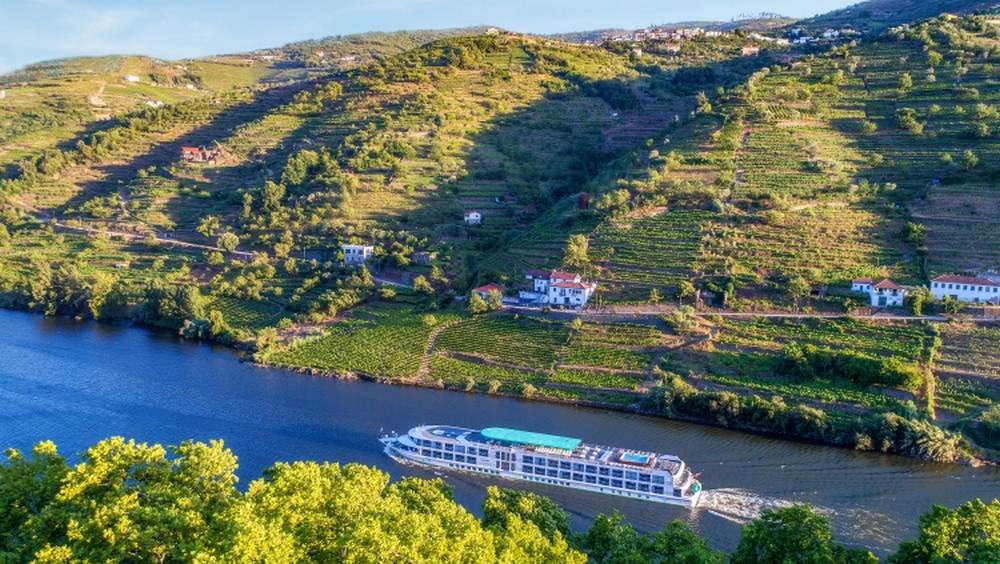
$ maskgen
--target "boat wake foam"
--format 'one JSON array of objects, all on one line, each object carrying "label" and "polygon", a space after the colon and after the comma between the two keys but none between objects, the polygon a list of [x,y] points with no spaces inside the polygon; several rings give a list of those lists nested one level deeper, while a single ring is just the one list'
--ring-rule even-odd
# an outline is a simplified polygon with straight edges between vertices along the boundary
[{"label": "boat wake foam", "polygon": [[715,515],[740,524],[744,524],[760,516],[761,512],[767,509],[776,509],[793,506],[795,502],[760,495],[748,490],[733,488],[705,490],[702,494],[697,507],[704,509]]}]

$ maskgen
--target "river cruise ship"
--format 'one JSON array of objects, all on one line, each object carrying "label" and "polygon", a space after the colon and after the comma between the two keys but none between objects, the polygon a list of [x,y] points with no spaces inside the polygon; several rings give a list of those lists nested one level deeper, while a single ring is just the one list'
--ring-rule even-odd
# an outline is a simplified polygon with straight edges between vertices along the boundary
[{"label": "river cruise ship", "polygon": [[629,449],[588,444],[579,439],[507,428],[493,427],[478,430],[446,425],[424,425],[412,428],[405,434],[380,437],[387,455],[400,462],[429,467],[491,475],[503,478],[529,481],[633,498],[692,507],[697,505],[702,489],[695,476],[682,460],[675,456]]}]

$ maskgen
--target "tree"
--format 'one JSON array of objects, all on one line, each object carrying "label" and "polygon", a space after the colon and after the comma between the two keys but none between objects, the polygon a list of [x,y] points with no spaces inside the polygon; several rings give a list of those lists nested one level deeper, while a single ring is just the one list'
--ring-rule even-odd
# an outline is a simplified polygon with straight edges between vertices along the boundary
[{"label": "tree", "polygon": [[1000,500],[994,499],[989,505],[979,500],[972,500],[952,510],[936,505],[926,514],[921,517],[918,539],[901,543],[898,552],[888,560],[892,563],[904,564],[959,563],[966,562],[975,563],[1000,562]]},{"label": "tree", "polygon": [[478,292],[471,292],[469,296],[469,302],[467,308],[469,312],[475,315],[481,314],[489,311],[489,307]]},{"label": "tree", "polygon": [[898,88],[903,91],[910,90],[913,86],[913,82],[912,78],[910,74],[904,71],[898,78]]},{"label": "tree", "polygon": [[641,537],[633,527],[627,523],[621,513],[616,510],[609,515],[600,515],[595,519],[590,528],[579,541],[581,546],[595,563],[638,563],[647,561]]},{"label": "tree", "polygon": [[699,114],[705,114],[713,112],[713,107],[706,94],[702,91],[697,94],[696,99],[697,107],[696,112]]},{"label": "tree", "polygon": [[215,236],[217,232],[221,229],[221,221],[219,217],[212,215],[206,215],[200,222],[196,230],[199,233],[206,237],[210,237]]},{"label": "tree", "polygon": [[666,564],[723,564],[726,560],[725,555],[721,552],[709,549],[704,539],[700,538],[686,522],[679,520],[673,520],[664,529],[654,534],[650,540],[650,560]]},{"label": "tree", "polygon": [[913,315],[918,316],[923,315],[924,308],[926,304],[932,301],[932,296],[928,288],[922,286],[912,291],[909,295],[908,298]]},{"label": "tree", "polygon": [[979,160],[978,156],[971,150],[968,149],[963,152],[962,159],[962,165],[965,170],[970,171],[975,168],[979,164]]},{"label": "tree", "polygon": [[429,295],[434,293],[434,288],[430,283],[425,276],[421,275],[417,275],[413,280],[413,287],[416,291],[424,294]]},{"label": "tree", "polygon": [[585,235],[579,234],[574,234],[569,237],[564,261],[564,265],[568,267],[582,268],[589,264],[589,243]]},{"label": "tree", "polygon": [[649,293],[648,301],[654,305],[658,304],[663,300],[662,296],[657,288],[652,288]]},{"label": "tree", "polygon": [[489,291],[487,295],[486,304],[490,311],[500,311],[503,307],[503,296],[499,290],[494,289]]},{"label": "tree", "polygon": [[806,506],[799,505],[793,507],[763,511],[760,517],[744,526],[738,546],[731,559],[732,564],[756,564],[766,562],[787,563],[833,564],[835,551],[830,526],[827,519]]},{"label": "tree", "polygon": [[569,516],[563,509],[549,499],[538,494],[516,490],[502,489],[495,486],[488,486],[487,495],[483,503],[483,525],[492,528],[496,527],[505,528],[511,517],[515,516],[538,527],[542,534],[550,539],[560,535],[567,538],[570,533]]},{"label": "tree", "polygon": [[951,296],[945,296],[941,301],[941,305],[942,309],[945,313],[953,315],[957,314],[962,311],[963,306],[961,302]]},{"label": "tree", "polygon": [[225,232],[220,235],[217,240],[217,246],[227,252],[231,253],[236,250],[240,242],[240,240],[238,236],[231,232]]},{"label": "tree", "polygon": [[687,299],[691,299],[695,297],[697,293],[697,290],[694,285],[688,280],[681,280],[678,284],[676,295],[679,303],[680,302]]},{"label": "tree", "polygon": [[801,300],[808,297],[811,291],[811,285],[808,280],[801,276],[794,276],[787,281],[785,290],[787,295],[793,299],[797,304]]}]

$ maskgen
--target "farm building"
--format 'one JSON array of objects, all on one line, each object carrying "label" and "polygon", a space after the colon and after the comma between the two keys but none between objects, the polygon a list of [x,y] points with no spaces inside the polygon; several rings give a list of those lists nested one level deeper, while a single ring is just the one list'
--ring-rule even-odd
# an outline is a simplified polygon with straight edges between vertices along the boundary
[{"label": "farm building", "polygon": [[344,256],[343,263],[350,265],[356,265],[363,264],[372,257],[374,248],[372,246],[349,244],[342,244],[341,246]]},{"label": "farm building", "polygon": [[472,291],[477,294],[483,299],[487,299],[492,292],[498,292],[502,295],[505,291],[505,287],[501,285],[494,283],[489,283],[473,289]]},{"label": "farm building", "polygon": [[930,288],[932,296],[939,300],[948,297],[964,302],[981,303],[1000,303],[1000,284],[990,279],[986,278],[956,275],[940,275],[931,280]]},{"label": "farm building", "polygon": [[139,76],[135,75],[124,75],[123,78],[124,81],[130,83],[139,83],[141,80]]},{"label": "farm building", "polygon": [[869,302],[872,307],[898,307],[903,306],[905,296],[907,292],[906,288],[895,283],[888,279],[884,279],[875,284],[871,278],[860,278],[852,281],[852,291],[861,292],[867,294],[869,298]]},{"label": "farm building", "polygon": [[466,225],[480,225],[482,222],[482,213],[477,210],[466,210],[464,213],[464,221]]},{"label": "farm building", "polygon": [[437,259],[437,253],[432,251],[417,251],[412,254],[412,260],[414,264],[427,266]]},{"label": "farm building", "polygon": [[547,271],[525,271],[525,277],[533,282],[532,290],[520,292],[521,301],[550,305],[578,307],[583,307],[597,288],[597,284],[585,281],[577,274],[557,270]]},{"label": "farm building", "polygon": [[182,146],[180,149],[180,158],[187,162],[209,162],[214,160],[218,152],[214,150],[206,149],[202,147]]},{"label": "farm building", "polygon": [[756,46],[749,45],[741,47],[741,56],[747,57],[750,56],[755,56],[759,55],[760,51],[760,47]]}]

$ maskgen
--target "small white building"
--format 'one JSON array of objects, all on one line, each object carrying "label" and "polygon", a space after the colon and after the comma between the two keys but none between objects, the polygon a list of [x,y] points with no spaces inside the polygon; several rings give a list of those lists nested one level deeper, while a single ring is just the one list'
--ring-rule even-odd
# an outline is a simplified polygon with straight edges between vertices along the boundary
[{"label": "small white building", "polygon": [[350,265],[356,265],[363,264],[372,257],[374,248],[372,246],[349,244],[342,244],[341,246],[344,256],[344,263]]},{"label": "small white building", "polygon": [[0,89],[0,100],[2,100],[6,98],[6,90]]},{"label": "small white building", "polygon": [[482,222],[482,213],[477,210],[466,210],[464,213],[464,221],[466,225],[480,225]]},{"label": "small white building", "polygon": [[140,76],[128,74],[130,75],[124,75],[123,78],[124,81],[130,83],[137,83],[141,82]]},{"label": "small white building", "polygon": [[852,291],[868,294],[869,302],[872,307],[899,307],[903,306],[905,297],[907,292],[906,288],[895,283],[888,279],[884,279],[875,284],[871,278],[860,278],[852,281]]},{"label": "small white building", "polygon": [[524,276],[533,283],[532,291],[520,291],[520,298],[524,301],[557,306],[568,306],[576,308],[584,307],[597,287],[596,283],[584,281],[578,274],[555,270],[550,271],[527,271]]},{"label": "small white building", "polygon": [[975,277],[956,275],[941,275],[931,279],[930,290],[934,299],[939,300],[949,297],[962,302],[1000,304],[1000,284],[988,278]]}]

